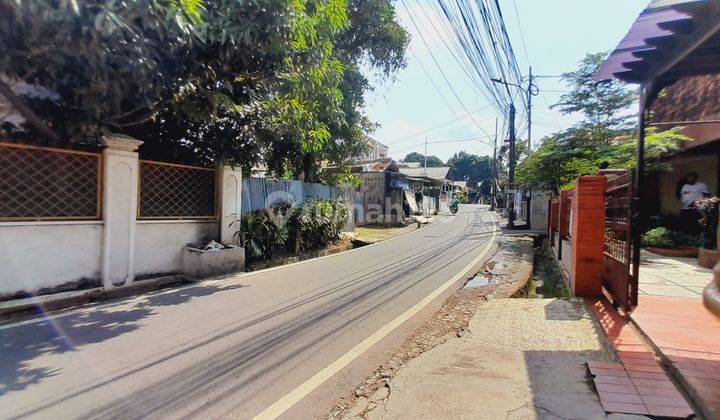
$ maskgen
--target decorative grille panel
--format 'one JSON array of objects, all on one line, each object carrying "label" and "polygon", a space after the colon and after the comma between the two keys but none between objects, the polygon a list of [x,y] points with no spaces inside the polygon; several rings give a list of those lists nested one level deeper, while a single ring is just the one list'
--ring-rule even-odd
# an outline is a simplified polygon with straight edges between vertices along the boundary
[{"label": "decorative grille panel", "polygon": [[146,219],[215,218],[215,173],[214,169],[147,161],[140,161],[140,187],[139,218]]},{"label": "decorative grille panel", "polygon": [[21,145],[4,143],[0,143],[0,220],[5,221],[38,220],[84,220],[101,218],[101,208],[100,177],[101,157],[100,153],[94,153]]}]

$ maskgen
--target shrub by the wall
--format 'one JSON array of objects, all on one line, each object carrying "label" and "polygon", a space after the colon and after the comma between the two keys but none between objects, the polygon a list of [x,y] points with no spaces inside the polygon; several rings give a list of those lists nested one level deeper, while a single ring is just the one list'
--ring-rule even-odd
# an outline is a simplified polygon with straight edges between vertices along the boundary
[{"label": "shrub by the wall", "polygon": [[315,199],[309,199],[303,202],[299,207],[295,208],[289,219],[288,224],[291,242],[295,252],[317,249],[339,240],[341,230],[348,220],[349,214],[348,204],[343,198],[329,200]]}]

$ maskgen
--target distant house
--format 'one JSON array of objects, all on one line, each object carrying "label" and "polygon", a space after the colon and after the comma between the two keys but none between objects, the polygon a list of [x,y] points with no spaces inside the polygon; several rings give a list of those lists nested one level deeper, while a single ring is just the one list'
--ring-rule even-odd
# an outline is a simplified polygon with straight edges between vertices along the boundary
[{"label": "distant house", "polygon": [[368,149],[363,155],[357,156],[354,160],[359,163],[375,161],[388,158],[388,152],[389,148],[385,145],[370,137],[366,136],[365,139],[368,145]]},{"label": "distant house", "polygon": [[450,177],[450,167],[444,166],[442,167],[400,167],[400,172],[408,177],[418,179],[427,179],[432,185],[432,190],[437,190],[431,194],[437,194],[438,202],[437,204],[439,209],[444,209],[451,199],[453,191],[459,188],[459,186],[455,186],[453,181]]},{"label": "distant house", "polygon": [[422,167],[410,167],[400,166],[399,171],[403,174],[408,176],[417,177],[425,177],[436,180],[449,184],[453,183],[449,177],[450,167],[445,166],[443,167],[430,167],[426,168]]}]

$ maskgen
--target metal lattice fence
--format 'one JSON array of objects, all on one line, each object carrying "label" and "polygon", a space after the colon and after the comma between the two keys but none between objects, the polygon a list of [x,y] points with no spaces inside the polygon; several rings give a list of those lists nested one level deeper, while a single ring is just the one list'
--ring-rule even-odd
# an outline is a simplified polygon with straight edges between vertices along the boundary
[{"label": "metal lattice fence", "polygon": [[603,271],[603,281],[605,289],[609,291],[615,301],[628,310],[636,306],[638,290],[637,277],[633,274],[632,263],[633,250],[632,235],[632,208],[634,193],[633,174],[630,170],[618,173],[607,174],[608,181],[605,193],[605,233]]},{"label": "metal lattice fence", "polygon": [[0,221],[47,220],[95,220],[101,218],[101,154],[88,152],[4,143],[0,143]]},{"label": "metal lattice fence", "polygon": [[214,169],[191,166],[141,160],[138,215],[138,219],[210,219],[216,217],[216,178]]}]

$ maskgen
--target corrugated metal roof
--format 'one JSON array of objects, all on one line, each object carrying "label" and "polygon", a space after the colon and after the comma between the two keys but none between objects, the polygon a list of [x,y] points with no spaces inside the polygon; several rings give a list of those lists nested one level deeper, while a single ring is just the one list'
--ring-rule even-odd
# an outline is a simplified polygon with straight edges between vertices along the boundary
[{"label": "corrugated metal roof", "polygon": [[439,180],[446,180],[450,169],[450,167],[437,167],[419,168],[415,168],[401,167],[399,169],[402,174],[414,177],[426,177]]}]

